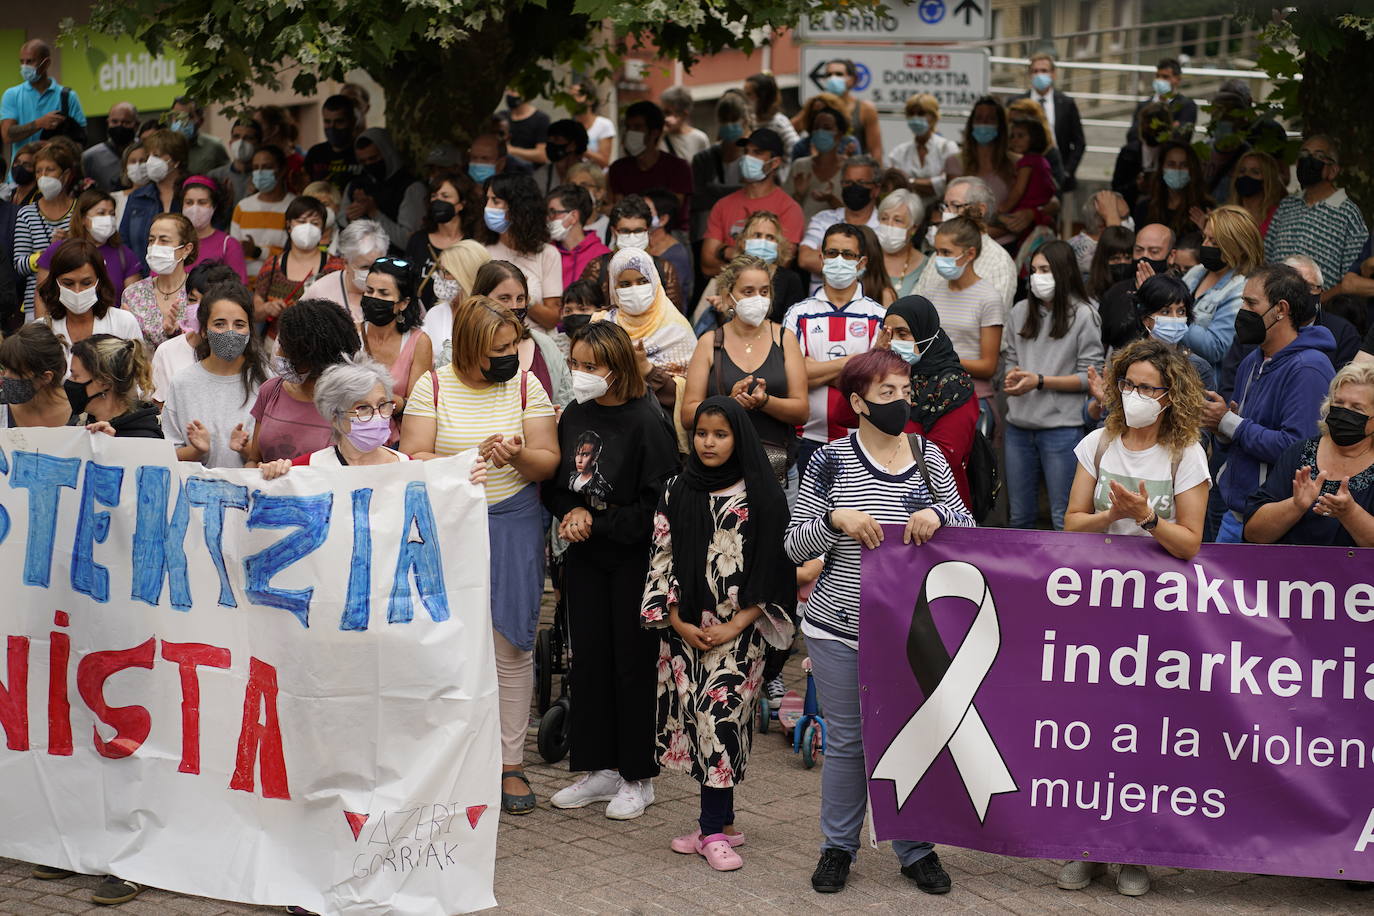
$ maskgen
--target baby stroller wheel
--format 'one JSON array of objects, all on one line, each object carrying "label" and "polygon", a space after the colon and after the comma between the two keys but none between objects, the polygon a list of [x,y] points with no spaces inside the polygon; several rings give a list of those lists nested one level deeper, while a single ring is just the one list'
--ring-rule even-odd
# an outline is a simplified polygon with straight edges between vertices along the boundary
[{"label": "baby stroller wheel", "polygon": [[570,740],[570,700],[565,696],[560,698],[551,705],[541,718],[537,735],[537,746],[540,754],[547,763],[558,763],[567,756]]},{"label": "baby stroller wheel", "polygon": [[538,632],[534,654],[537,707],[541,716],[549,710],[552,702],[553,660],[552,631],[546,628]]}]

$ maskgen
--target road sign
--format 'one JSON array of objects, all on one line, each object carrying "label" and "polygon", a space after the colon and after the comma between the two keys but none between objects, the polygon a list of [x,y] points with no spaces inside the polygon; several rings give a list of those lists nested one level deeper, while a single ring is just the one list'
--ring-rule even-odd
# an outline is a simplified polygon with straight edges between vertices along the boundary
[{"label": "road sign", "polygon": [[991,0],[888,0],[886,13],[879,13],[874,9],[819,12],[802,17],[797,29],[797,38],[814,41],[887,41],[940,43],[991,39]]},{"label": "road sign", "polygon": [[880,114],[902,115],[906,99],[911,95],[924,92],[932,94],[939,102],[943,114],[969,111],[978,97],[987,94],[989,82],[989,59],[987,50],[948,51],[934,48],[870,47],[831,45],[803,45],[801,49],[801,70],[808,75],[801,87],[802,102],[822,91],[827,62],[836,59],[852,59],[861,76],[855,96],[873,102]]}]

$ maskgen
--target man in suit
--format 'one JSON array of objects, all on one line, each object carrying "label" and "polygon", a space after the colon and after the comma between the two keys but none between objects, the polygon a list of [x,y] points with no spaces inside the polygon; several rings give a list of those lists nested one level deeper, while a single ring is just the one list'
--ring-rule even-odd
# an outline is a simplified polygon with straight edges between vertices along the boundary
[{"label": "man in suit", "polygon": [[1174,133],[1173,138],[1189,143],[1198,118],[1197,104],[1180,92],[1182,74],[1180,62],[1173,58],[1165,58],[1158,62],[1152,85],[1152,97],[1138,103],[1127,136],[1127,144],[1138,142],[1139,114],[1144,107],[1153,102],[1162,103],[1168,108],[1172,118]]},{"label": "man in suit", "polygon": [[1086,149],[1086,141],[1080,116],[1076,104],[1071,98],[1054,88],[1055,74],[1055,62],[1052,55],[1042,52],[1031,56],[1029,63],[1029,72],[1032,89],[1023,96],[1037,101],[1044,111],[1063,161],[1065,180],[1060,192],[1072,191],[1076,185],[1075,175]]}]

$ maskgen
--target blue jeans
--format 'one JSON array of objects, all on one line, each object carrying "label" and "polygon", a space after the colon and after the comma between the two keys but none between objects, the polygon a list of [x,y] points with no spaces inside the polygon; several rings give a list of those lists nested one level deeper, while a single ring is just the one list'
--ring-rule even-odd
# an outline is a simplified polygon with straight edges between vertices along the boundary
[{"label": "blue jeans", "polygon": [[[858,653],[841,642],[823,639],[809,639],[807,644],[826,728],[826,742],[821,780],[820,826],[823,835],[822,848],[840,848],[855,856],[860,846],[861,832],[867,808],[867,776],[861,736],[858,672]],[[909,865],[933,851],[933,843],[893,840],[892,846],[902,865]]]},{"label": "blue jeans", "polygon": [[1082,428],[1077,426],[1046,429],[1027,429],[1008,422],[1005,427],[1006,477],[1010,508],[1009,525],[1014,528],[1033,528],[1037,520],[1039,487],[1042,478],[1047,486],[1053,526],[1057,530],[1063,530],[1064,518],[1078,463],[1072,451],[1082,437]]}]

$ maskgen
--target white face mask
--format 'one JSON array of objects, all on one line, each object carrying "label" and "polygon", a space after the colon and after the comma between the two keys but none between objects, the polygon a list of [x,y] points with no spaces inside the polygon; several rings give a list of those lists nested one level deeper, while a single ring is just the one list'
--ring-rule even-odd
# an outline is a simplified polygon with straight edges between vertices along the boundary
[{"label": "white face mask", "polygon": [[616,249],[630,248],[642,250],[647,250],[649,242],[649,233],[645,231],[630,233],[616,233],[614,239]]},{"label": "white face mask", "polygon": [[92,309],[98,298],[98,285],[93,285],[79,292],[64,286],[59,286],[59,302],[69,311],[76,314],[84,314]]},{"label": "white face mask", "polygon": [[326,215],[324,225],[327,228],[336,226],[337,213],[335,209],[331,207],[326,207]]},{"label": "white face mask", "polygon": [[564,223],[564,218],[548,221],[547,226],[550,236],[554,242],[560,242],[566,237],[570,229],[570,227]]},{"label": "white face mask", "polygon": [[147,179],[154,182],[160,181],[168,175],[170,171],[170,162],[158,156],[150,156],[147,160],[145,166]]},{"label": "white face mask", "polygon": [[235,160],[241,162],[250,162],[254,153],[256,152],[256,145],[247,139],[239,139],[233,143],[232,149]]},{"label": "white face mask", "polygon": [[60,178],[49,176],[42,176],[37,179],[37,186],[42,196],[46,200],[52,200],[61,194],[63,186]]},{"label": "white face mask", "polygon": [[889,254],[897,252],[906,244],[909,237],[909,230],[904,227],[886,224],[880,224],[875,231],[883,251]]},{"label": "white face mask", "polygon": [[98,245],[103,243],[114,234],[117,227],[114,215],[91,216],[88,228],[91,237]]},{"label": "white face mask", "polygon": [[299,223],[291,229],[290,234],[293,246],[301,250],[310,250],[318,247],[322,234],[321,228],[312,223]]},{"label": "white face mask", "polygon": [[623,135],[622,142],[626,153],[631,156],[637,156],[645,150],[646,146],[646,132],[630,130]]},{"label": "white face mask", "polygon": [[760,296],[748,296],[735,301],[735,315],[746,324],[752,327],[758,327],[767,316],[772,304],[768,297]]},{"label": "white face mask", "polygon": [[602,376],[592,373],[579,370],[571,370],[573,394],[579,404],[604,396],[608,390],[609,382],[609,376]]},{"label": "white face mask", "polygon": [[157,245],[148,246],[146,257],[146,263],[156,274],[166,274],[175,270],[178,264],[182,259],[176,254],[177,248],[171,246]]},{"label": "white face mask", "polygon": [[367,268],[359,268],[352,270],[353,282],[357,290],[361,292],[365,290],[368,276],[371,271]]},{"label": "white face mask", "polygon": [[1134,390],[1129,390],[1122,395],[1122,402],[1124,417],[1127,426],[1133,428],[1145,428],[1151,426],[1156,420],[1164,408],[1159,401],[1140,394]]},{"label": "white face mask", "polygon": [[202,229],[210,224],[214,211],[212,206],[206,205],[188,205],[183,207],[183,213],[197,230]]},{"label": "white face mask", "polygon": [[638,316],[644,314],[651,306],[655,297],[654,289],[651,283],[616,289],[617,304],[619,308],[632,316]]},{"label": "white face mask", "polygon": [[1029,286],[1031,294],[1042,302],[1048,302],[1052,300],[1056,289],[1054,274],[1036,273],[1029,277]]},{"label": "white face mask", "polygon": [[459,285],[456,280],[448,277],[435,277],[432,284],[436,304],[450,303],[457,297],[459,290]]}]

